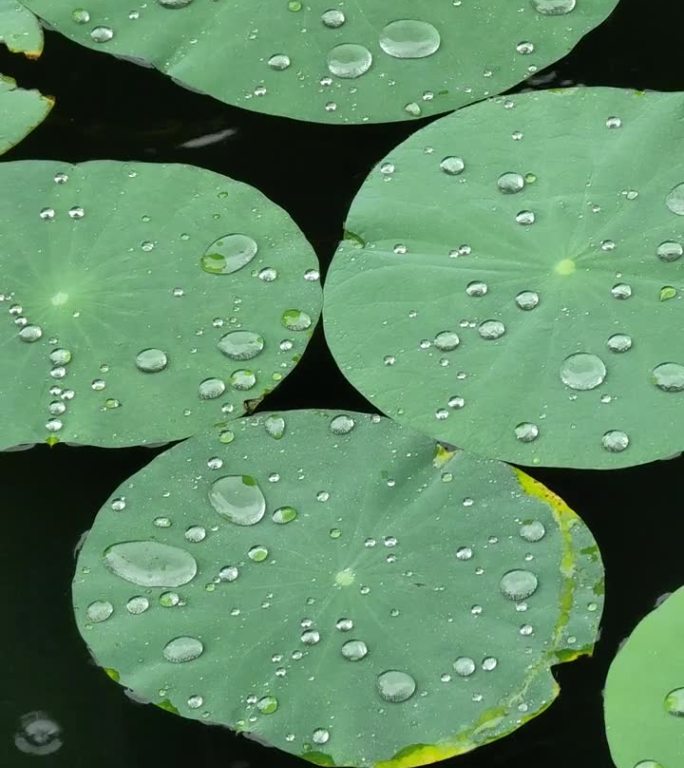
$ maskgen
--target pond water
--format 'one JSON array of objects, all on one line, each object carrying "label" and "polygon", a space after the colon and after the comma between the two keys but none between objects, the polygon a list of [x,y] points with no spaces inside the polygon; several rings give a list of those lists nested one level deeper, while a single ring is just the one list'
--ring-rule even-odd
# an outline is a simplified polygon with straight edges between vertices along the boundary
[{"label": "pond water", "polygon": [[[42,765],[52,768],[186,768],[287,768],[305,765],[302,761],[232,734],[227,729],[206,726],[130,700],[91,660],[73,622],[70,589],[76,545],[101,505],[118,484],[149,462],[161,449],[40,448],[0,455],[0,491],[3,515],[0,656],[5,661],[0,690],[0,766],[8,768]],[[337,244],[348,205],[373,164],[425,122],[359,127],[320,126],[249,113],[187,91],[153,71],[72,44],[55,33],[48,33],[43,57],[35,63],[1,52],[0,70],[57,97],[57,104],[47,120],[3,159],[59,159],[73,162],[103,158],[195,164],[252,184],[292,214],[317,251],[324,274]],[[594,656],[556,670],[563,694],[547,712],[509,737],[443,765],[464,768],[611,768],[602,719],[602,690],[608,666],[620,643],[662,595],[684,584],[682,492],[683,458],[631,469],[607,472],[539,469],[530,472],[564,498],[586,520],[601,548],[607,569],[607,603],[601,638]],[[623,0],[609,20],[585,38],[569,56],[534,77],[532,88],[578,84],[684,91],[679,3],[670,0],[649,4],[634,0]],[[301,364],[264,404],[269,410],[314,407],[368,411],[373,408],[341,377],[318,330]],[[21,750],[22,717],[24,726],[40,730],[46,744],[40,756]],[[197,140],[212,134],[219,139],[204,146]]]}]

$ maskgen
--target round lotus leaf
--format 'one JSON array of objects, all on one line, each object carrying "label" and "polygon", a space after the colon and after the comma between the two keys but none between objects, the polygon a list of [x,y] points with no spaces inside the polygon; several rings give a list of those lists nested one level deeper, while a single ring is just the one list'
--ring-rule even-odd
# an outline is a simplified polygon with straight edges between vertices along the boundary
[{"label": "round lotus leaf", "polygon": [[652,612],[642,620],[619,651],[610,668],[606,683],[604,698],[606,731],[612,756],[617,768],[675,768],[681,765],[684,752],[684,660],[681,650],[681,641],[684,634],[684,587],[671,595]]},{"label": "round lotus leaf", "polygon": [[522,472],[502,463],[447,451],[430,440],[385,418],[356,413],[298,411],[241,418],[230,424],[235,437],[228,445],[209,435],[198,435],[168,451],[124,483],[99,512],[78,559],[73,588],[76,622],[95,659],[116,679],[145,699],[184,716],[223,725],[321,765],[409,768],[460,754],[511,732],[547,707],[559,692],[549,667],[592,651],[602,607],[603,573],[598,549],[588,529],[562,501]]},{"label": "round lotus leaf", "polygon": [[568,53],[583,35],[603,21],[616,6],[617,0],[471,0],[462,3],[430,0],[370,0],[336,4],[326,0],[272,0],[267,7],[244,0],[153,0],[131,11],[122,9],[118,0],[93,0],[80,9],[70,0],[24,0],[25,5],[62,33],[86,46],[156,67],[180,83],[244,109],[324,123],[391,122],[438,114],[504,91]]},{"label": "round lotus leaf", "polygon": [[527,465],[609,468],[634,465],[670,456],[681,450],[684,409],[684,254],[684,167],[673,160],[684,153],[680,116],[684,108],[683,94],[638,93],[606,88],[580,88],[497,98],[436,121],[396,148],[367,178],[348,215],[346,236],[336,254],[326,284],[325,332],[335,358],[348,379],[383,412],[438,439],[480,454]]},{"label": "round lotus leaf", "polygon": [[317,320],[321,297],[315,253],[286,213],[253,188],[203,169],[188,166],[101,161],[75,165],[43,161],[0,164],[0,186],[13,191],[0,202],[0,270],[4,278],[0,306],[5,316],[3,346],[5,363],[0,374],[0,412],[3,447],[46,440],[113,447],[178,440],[212,424],[219,430],[274,388],[299,360]]}]

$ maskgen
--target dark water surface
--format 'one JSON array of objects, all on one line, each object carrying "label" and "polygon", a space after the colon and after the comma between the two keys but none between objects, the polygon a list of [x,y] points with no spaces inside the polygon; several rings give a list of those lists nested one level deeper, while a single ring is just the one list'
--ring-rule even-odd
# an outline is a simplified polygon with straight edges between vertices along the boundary
[{"label": "dark water surface", "polygon": [[[39,766],[47,768],[293,768],[305,762],[259,746],[222,728],[210,727],[132,701],[92,663],[72,619],[70,589],[76,543],[112,490],[153,458],[161,450],[72,448],[60,447],[0,454],[1,555],[0,606],[0,768]],[[75,162],[97,158],[192,163],[252,184],[288,211],[316,248],[324,273],[337,243],[348,205],[372,166],[426,121],[381,126],[337,127],[301,123],[242,111],[185,90],[156,72],[82,48],[48,32],[44,55],[37,63],[0,53],[0,71],[58,97],[49,119],[3,159],[58,159]],[[607,570],[607,606],[596,656],[557,669],[562,695],[548,711],[507,738],[441,765],[465,768],[612,768],[602,721],[602,690],[608,666],[619,644],[661,595],[684,584],[682,479],[684,458],[633,469],[608,472],[534,469],[531,473],[562,496],[586,520],[601,547]],[[675,0],[623,0],[609,21],[584,39],[571,54],[536,77],[539,88],[565,84],[606,85],[664,90],[684,90],[680,3]],[[374,410],[339,374],[319,330],[300,365],[266,401],[268,410],[308,407]],[[62,747],[51,755],[33,756],[20,752],[13,744],[22,714],[43,709],[61,728]],[[198,150],[180,147],[185,141],[228,128],[235,132],[219,143]]]}]

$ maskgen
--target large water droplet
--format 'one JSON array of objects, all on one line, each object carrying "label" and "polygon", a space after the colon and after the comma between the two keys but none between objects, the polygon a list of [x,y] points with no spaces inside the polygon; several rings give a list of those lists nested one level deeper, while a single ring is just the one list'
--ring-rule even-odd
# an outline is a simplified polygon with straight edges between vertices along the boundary
[{"label": "large water droplet", "polygon": [[514,194],[521,191],[525,185],[525,180],[523,176],[516,172],[507,172],[500,175],[497,181],[497,186],[500,192],[507,194]]},{"label": "large water droplet", "polygon": [[21,340],[30,343],[37,341],[42,337],[43,334],[41,326],[29,324],[21,328],[18,334]]},{"label": "large water droplet", "polygon": [[539,13],[543,15],[563,15],[572,12],[576,5],[576,0],[531,0],[532,7]]},{"label": "large water droplet", "polygon": [[339,28],[345,23],[346,19],[344,14],[341,10],[335,9],[331,9],[322,13],[321,18],[323,25],[329,28]]},{"label": "large water droplet", "polygon": [[665,262],[670,262],[678,260],[684,253],[684,249],[680,243],[672,241],[666,241],[657,246],[656,253],[659,259]]},{"label": "large water droplet", "polygon": [[499,586],[501,591],[504,596],[511,600],[518,601],[526,599],[536,592],[538,585],[538,579],[536,575],[529,570],[516,569],[507,572],[502,576]]},{"label": "large water droplet", "polygon": [[526,290],[521,292],[516,295],[515,300],[516,305],[521,309],[527,311],[534,309],[539,303],[540,298],[538,292]]},{"label": "large water droplet", "polygon": [[667,208],[672,212],[680,216],[684,216],[684,183],[680,183],[669,192],[665,200]]},{"label": "large water droplet", "polygon": [[255,358],[264,348],[264,339],[256,333],[244,330],[234,331],[223,336],[219,341],[217,345],[220,351],[228,357],[237,360],[245,360]]},{"label": "large water droplet", "polygon": [[391,22],[384,27],[380,33],[379,42],[381,49],[390,56],[402,59],[424,58],[433,54],[439,49],[441,42],[440,34],[436,28],[428,22],[410,19],[402,19]]},{"label": "large water droplet", "polygon": [[659,365],[654,368],[652,372],[652,381],[658,388],[666,392],[679,392],[684,390],[684,366],[677,363],[667,362]]},{"label": "large water droplet", "polygon": [[159,372],[167,367],[168,362],[168,358],[165,352],[159,349],[153,348],[147,348],[138,353],[135,359],[135,364],[138,369],[144,372],[149,373]]},{"label": "large water droplet", "polygon": [[529,542],[536,542],[541,540],[546,534],[546,529],[542,522],[537,520],[529,520],[531,521],[526,521],[520,526],[519,533],[520,537]]},{"label": "large water droplet", "polygon": [[603,435],[601,441],[604,448],[609,451],[615,453],[621,452],[628,448],[630,441],[629,436],[624,432],[620,430],[610,430]]},{"label": "large water droplet", "polygon": [[272,514],[272,521],[278,524],[286,524],[291,522],[297,518],[298,514],[297,510],[290,506],[284,506],[275,510]]},{"label": "large water droplet", "polygon": [[620,353],[628,351],[632,346],[632,338],[626,334],[618,333],[610,336],[607,341],[607,346],[611,351]]},{"label": "large water droplet", "polygon": [[465,168],[465,164],[462,158],[454,156],[446,156],[440,163],[441,170],[448,175],[456,176],[461,174]]},{"label": "large water droplet", "polygon": [[342,656],[346,659],[352,661],[357,661],[363,659],[368,653],[368,649],[366,643],[361,640],[354,639],[343,644],[341,650]]},{"label": "large water droplet", "polygon": [[146,587],[174,587],[183,585],[191,581],[197,573],[197,564],[194,557],[183,549],[153,541],[132,541],[111,545],[103,554],[105,566],[116,575],[129,582]]},{"label": "large water droplet", "polygon": [[575,390],[584,391],[593,389],[600,385],[605,379],[607,371],[604,363],[598,356],[587,353],[579,353],[568,356],[563,362],[560,369],[560,377],[564,384]]},{"label": "large water droplet", "polygon": [[262,562],[267,559],[269,554],[269,550],[265,546],[261,545],[253,545],[248,551],[248,557],[254,562]]},{"label": "large water droplet", "polygon": [[264,422],[264,428],[269,435],[275,439],[281,439],[285,433],[286,423],[283,417],[276,415],[269,415]]},{"label": "large water droplet", "polygon": [[271,695],[268,695],[263,697],[256,702],[256,706],[259,711],[263,714],[271,714],[277,711],[279,704],[277,698]]},{"label": "large water droplet", "polygon": [[446,330],[448,331],[443,331],[437,334],[434,339],[434,346],[441,351],[451,351],[457,348],[460,343],[460,338],[455,332]]},{"label": "large water droplet", "polygon": [[218,479],[212,485],[209,491],[209,500],[216,511],[231,522],[240,525],[247,526],[256,524],[263,518],[266,508],[266,501],[259,486],[253,477],[246,475],[229,475]]},{"label": "large water droplet", "polygon": [[361,45],[350,43],[345,43],[335,47],[328,53],[327,62],[328,70],[334,75],[340,78],[356,78],[367,72],[370,68],[372,64],[373,58],[371,53],[368,49]]},{"label": "large water droplet", "polygon": [[166,8],[175,9],[185,7],[189,5],[193,0],[157,0],[159,4]]},{"label": "large water droplet", "polygon": [[96,601],[87,606],[86,613],[88,620],[94,623],[99,623],[105,621],[112,615],[114,608],[111,602],[107,601]]},{"label": "large water droplet", "polygon": [[342,414],[335,417],[330,421],[330,429],[333,434],[340,435],[347,434],[352,431],[355,425],[355,420],[346,414]]},{"label": "large water droplet", "polygon": [[284,312],[281,318],[281,321],[284,326],[290,330],[297,331],[302,331],[308,329],[312,323],[312,319],[307,313],[297,309],[289,309]]},{"label": "large water droplet", "polygon": [[90,31],[90,36],[93,41],[97,43],[105,43],[113,39],[114,33],[113,29],[107,26],[97,26]]},{"label": "large water droplet", "polygon": [[328,730],[323,728],[318,728],[313,731],[312,737],[312,741],[317,744],[321,745],[327,743],[330,738],[330,734]]},{"label": "large water droplet", "polygon": [[468,677],[474,673],[476,669],[476,665],[473,659],[469,657],[463,656],[458,658],[457,658],[453,665],[454,670],[462,677]]},{"label": "large water droplet", "polygon": [[521,442],[532,442],[537,439],[539,433],[539,429],[537,425],[529,422],[522,422],[515,427],[514,432],[516,438]]},{"label": "large water droplet", "polygon": [[377,682],[377,688],[380,695],[384,700],[389,702],[398,703],[408,700],[415,693],[416,687],[416,682],[412,676],[406,672],[395,670],[389,670],[378,675]]},{"label": "large water droplet", "polygon": [[203,653],[204,649],[203,643],[199,639],[189,636],[179,636],[167,643],[163,650],[163,655],[166,660],[175,663],[183,663],[196,659]]},{"label": "large water droplet", "polygon": [[664,702],[666,711],[670,714],[679,717],[684,717],[684,687],[680,687],[670,691],[665,698]]},{"label": "large water droplet", "polygon": [[203,380],[199,385],[198,390],[199,398],[207,400],[219,398],[224,393],[226,388],[225,383],[222,379],[216,378],[210,378]]},{"label": "large water droplet", "polygon": [[487,320],[480,324],[478,328],[478,332],[481,337],[486,340],[496,340],[505,334],[505,326],[502,321],[494,320]]},{"label": "large water droplet", "polygon": [[243,234],[235,233],[223,236],[208,246],[200,261],[202,269],[211,274],[229,274],[238,271],[250,262],[256,254],[258,249],[257,243],[250,237]]}]

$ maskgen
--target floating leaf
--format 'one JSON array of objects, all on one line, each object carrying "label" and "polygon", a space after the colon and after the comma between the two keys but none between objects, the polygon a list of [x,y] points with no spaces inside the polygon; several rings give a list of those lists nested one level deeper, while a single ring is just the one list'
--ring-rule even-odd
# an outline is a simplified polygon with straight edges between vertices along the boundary
[{"label": "floating leaf", "polygon": [[408,768],[459,754],[507,734],[546,708],[559,692],[549,667],[592,651],[602,606],[602,565],[592,534],[563,502],[531,478],[505,464],[436,449],[434,442],[379,416],[297,411],[278,415],[286,428],[273,436],[270,413],[233,421],[234,440],[227,446],[210,435],[197,436],[163,454],[118,489],[99,514],[81,552],[74,582],[74,604],[77,623],[96,660],[139,696],[205,722],[220,723],[320,765]]},{"label": "floating leaf", "polygon": [[346,224],[349,234],[341,244],[326,282],[326,336],[340,367],[352,383],[388,415],[443,441],[483,455],[529,465],[605,468],[636,465],[681,451],[684,422],[684,344],[683,257],[684,171],[674,160],[684,149],[681,121],[683,94],[638,93],[604,88],[582,88],[493,99],[434,122],[399,146],[372,172],[352,205]]},{"label": "floating leaf", "polygon": [[210,2],[202,0],[157,0],[124,14],[118,0],[93,0],[84,8],[75,8],[72,0],[24,0],[24,4],[68,37],[84,45],[152,65],[187,86],[243,108],[317,122],[348,123],[401,121],[451,110],[508,88],[568,53],[583,35],[603,21],[614,8],[618,0],[496,0],[471,0],[461,3],[426,0],[368,0],[339,7],[327,0],[276,0],[268,5],[268,13],[260,12],[252,2]]},{"label": "floating leaf", "polygon": [[11,52],[20,52],[33,59],[41,55],[43,45],[43,36],[42,29],[35,15],[16,0],[0,0],[0,43],[4,43]]},{"label": "floating leaf", "polygon": [[608,673],[605,691],[605,714],[606,730],[612,756],[617,768],[676,768],[681,765],[684,752],[684,658],[681,651],[681,641],[684,634],[684,587],[671,595],[655,610],[642,620],[616,656]]},{"label": "floating leaf", "polygon": [[[257,402],[290,371],[303,352],[319,313],[320,291],[315,254],[287,214],[254,189],[211,172],[190,166],[93,162],[76,166],[43,161],[0,164],[0,185],[13,191],[0,202],[0,264],[4,334],[4,363],[0,377],[0,414],[3,424],[1,445],[60,440],[110,447],[181,439],[208,425],[221,425],[244,412],[244,401]],[[230,430],[224,429],[221,439],[230,440]]]}]

